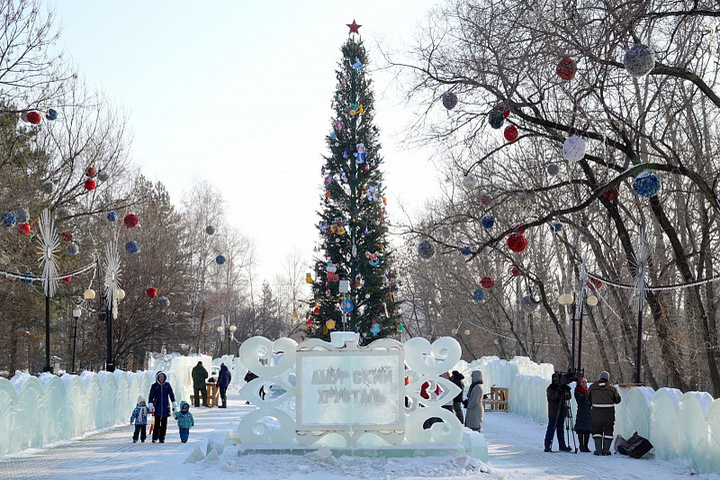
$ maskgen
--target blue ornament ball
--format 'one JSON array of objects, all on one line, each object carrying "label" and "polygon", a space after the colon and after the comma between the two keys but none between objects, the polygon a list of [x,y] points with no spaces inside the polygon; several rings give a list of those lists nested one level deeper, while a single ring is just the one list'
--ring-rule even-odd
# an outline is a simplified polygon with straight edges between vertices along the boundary
[{"label": "blue ornament ball", "polygon": [[[31,278],[24,278],[20,281],[24,284],[31,284],[33,281],[33,279]],[[33,275],[31,271],[27,271],[23,274],[29,277],[33,277],[31,276]]]},{"label": "blue ornament ball", "polygon": [[218,255],[215,260],[218,265],[221,265],[225,263],[226,262],[226,258],[222,255]]},{"label": "blue ornament ball", "polygon": [[655,196],[660,191],[661,185],[659,180],[650,170],[644,170],[636,176],[632,183],[633,190],[639,195],[648,198]]},{"label": "blue ornament ball", "polygon": [[162,296],[158,298],[157,303],[158,307],[162,309],[163,309],[167,308],[170,304],[169,300],[166,296]]},{"label": "blue ornament ball", "polygon": [[12,228],[16,223],[16,218],[14,214],[10,212],[6,213],[4,213],[0,218],[0,222],[7,228]]},{"label": "blue ornament ball", "polygon": [[107,217],[108,221],[113,222],[117,221],[118,216],[116,212],[114,211],[110,211],[109,213],[108,211]]},{"label": "blue ornament ball", "polygon": [[68,246],[67,251],[68,255],[72,256],[76,256],[79,252],[79,248],[77,244],[73,242]]},{"label": "blue ornament ball", "polygon": [[484,228],[489,229],[493,227],[495,222],[495,218],[490,214],[486,214],[481,217],[481,222]]},{"label": "blue ornament ball", "polygon": [[126,243],[125,247],[126,251],[130,254],[134,254],[139,252],[140,250],[138,243],[135,241],[130,241]]},{"label": "blue ornament ball", "polygon": [[208,225],[207,227],[206,225],[205,231],[207,235],[212,235],[215,233],[215,229],[212,225]]},{"label": "blue ornament ball", "polygon": [[426,240],[422,240],[418,245],[417,250],[420,257],[425,260],[429,260],[434,256],[435,252],[435,247],[430,241]]},{"label": "blue ornament ball", "polygon": [[57,111],[51,108],[50,108],[47,113],[46,116],[47,119],[53,121],[57,119],[58,115]]},{"label": "blue ornament ball", "polygon": [[552,232],[559,232],[563,227],[561,223],[559,222],[554,222],[550,224],[550,228]]},{"label": "blue ornament ball", "polygon": [[481,288],[477,289],[473,292],[473,298],[475,302],[482,302],[484,299],[486,294],[484,289]]},{"label": "blue ornament ball", "polygon": [[467,256],[471,255],[471,247],[467,245],[463,245],[465,246],[462,246],[460,251],[463,256]]},{"label": "blue ornament ball", "polygon": [[105,171],[100,171],[97,175],[97,179],[100,181],[104,182],[108,180],[109,176],[109,174]]},{"label": "blue ornament ball", "polygon": [[19,207],[15,210],[14,214],[16,218],[16,222],[19,223],[25,223],[29,221],[29,213],[27,209],[23,207]]}]

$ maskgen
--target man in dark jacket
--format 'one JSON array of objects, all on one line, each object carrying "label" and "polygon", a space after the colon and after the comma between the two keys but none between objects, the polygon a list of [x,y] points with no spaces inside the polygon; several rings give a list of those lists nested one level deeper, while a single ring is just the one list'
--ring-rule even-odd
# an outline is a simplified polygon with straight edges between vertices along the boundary
[{"label": "man in dark jacket", "polygon": [[559,380],[558,371],[553,376],[550,385],[546,388],[546,393],[548,404],[548,424],[544,441],[545,448],[544,452],[552,452],[553,435],[556,434],[560,451],[571,452],[572,448],[566,445],[563,430],[563,426],[567,415],[568,403],[571,397],[571,390],[568,384],[560,384]]},{"label": "man in dark jacket", "polygon": [[610,447],[613,440],[613,434],[615,418],[615,409],[614,405],[620,403],[621,399],[619,393],[613,384],[609,381],[609,372],[603,371],[600,375],[599,380],[591,385],[588,392],[588,398],[591,404],[591,412],[593,432],[593,437],[595,444],[594,455],[611,455]]},{"label": "man in dark jacket", "polygon": [[208,372],[203,366],[201,361],[199,361],[192,371],[192,375],[194,390],[194,406],[199,408],[200,394],[202,394],[203,406],[207,408],[207,390],[205,382],[208,376]]},{"label": "man in dark jacket", "polygon": [[453,400],[453,409],[457,417],[462,424],[464,424],[464,420],[462,408],[462,400],[464,389],[462,381],[465,377],[460,373],[456,370],[453,370],[450,379],[451,381],[460,388],[460,392]]},{"label": "man in dark jacket", "polygon": [[227,403],[226,392],[231,380],[231,375],[229,370],[223,362],[221,365],[217,383],[220,391],[220,395],[222,403],[218,408],[227,408]]},{"label": "man in dark jacket", "polygon": [[151,387],[150,393],[148,397],[148,406],[155,418],[152,442],[157,442],[164,443],[167,425],[167,418],[171,415],[170,406],[170,400],[172,403],[172,411],[177,408],[174,393],[169,382],[166,381],[166,376],[164,372],[160,371],[156,375],[156,381]]}]

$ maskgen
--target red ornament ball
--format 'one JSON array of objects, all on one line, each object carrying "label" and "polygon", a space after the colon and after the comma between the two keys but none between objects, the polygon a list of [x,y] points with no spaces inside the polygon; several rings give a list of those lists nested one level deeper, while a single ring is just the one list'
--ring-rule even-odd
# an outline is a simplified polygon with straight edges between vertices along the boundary
[{"label": "red ornament ball", "polygon": [[96,187],[96,181],[90,178],[85,181],[84,186],[86,190],[91,191],[95,189]]},{"label": "red ornament ball", "polygon": [[71,242],[73,238],[73,234],[69,231],[66,231],[61,233],[61,239],[66,242]]},{"label": "red ornament ball", "polygon": [[17,233],[21,235],[27,235],[30,231],[30,224],[26,222],[25,223],[21,223],[17,225]]},{"label": "red ornament ball", "polygon": [[514,125],[509,125],[504,131],[504,138],[509,142],[513,142],[518,139],[519,133],[517,129]]},{"label": "red ornament ball", "polygon": [[494,280],[492,277],[486,276],[480,280],[480,283],[483,288],[488,290],[493,288],[494,284]]},{"label": "red ornament ball", "polygon": [[481,204],[485,206],[489,206],[492,201],[492,197],[490,195],[486,194],[480,197]]},{"label": "red ornament ball", "polygon": [[510,270],[510,274],[514,277],[521,275],[521,271],[517,266],[513,265]]},{"label": "red ornament ball", "polygon": [[618,186],[614,186],[604,191],[603,194],[608,200],[608,201],[612,202],[616,200],[618,198],[619,194],[619,190]]},{"label": "red ornament ball", "polygon": [[560,60],[556,68],[556,73],[562,80],[569,81],[573,79],[576,73],[577,69],[575,63],[572,59],[565,57]]},{"label": "red ornament ball", "polygon": [[587,283],[587,286],[595,289],[598,290],[602,288],[604,284],[602,281],[591,277]]},{"label": "red ornament ball", "polygon": [[89,166],[86,170],[85,174],[87,175],[85,176],[91,177],[91,178],[96,176],[97,175],[97,171],[91,166]]},{"label": "red ornament ball", "polygon": [[128,228],[134,228],[138,223],[138,219],[136,215],[134,214],[129,214],[125,216],[123,221],[125,226]]},{"label": "red ornament ball", "polygon": [[35,111],[30,111],[32,112],[28,112],[26,116],[29,123],[36,125],[40,123],[41,123],[42,117],[39,113]]},{"label": "red ornament ball", "polygon": [[507,119],[510,115],[510,111],[508,107],[505,105],[501,104],[497,106],[496,109],[502,113],[505,119]]},{"label": "red ornament ball", "polygon": [[[60,280],[62,284],[68,284],[72,280],[72,276],[68,276],[64,278],[63,278]],[[64,275],[70,272],[64,272],[63,275]]]},{"label": "red ornament ball", "polygon": [[514,233],[509,236],[507,240],[507,244],[511,251],[519,253],[524,251],[528,245],[527,240],[522,234],[518,233]]},{"label": "red ornament ball", "polygon": [[157,296],[157,290],[155,287],[151,287],[146,290],[147,297],[154,298]]}]

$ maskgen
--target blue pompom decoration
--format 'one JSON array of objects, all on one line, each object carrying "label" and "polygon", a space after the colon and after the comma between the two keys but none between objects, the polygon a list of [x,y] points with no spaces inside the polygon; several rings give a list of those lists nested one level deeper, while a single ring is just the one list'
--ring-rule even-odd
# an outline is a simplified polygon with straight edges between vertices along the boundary
[{"label": "blue pompom decoration", "polygon": [[130,241],[126,243],[125,247],[126,251],[130,254],[134,254],[139,252],[140,250],[138,243],[135,241]]},{"label": "blue pompom decoration", "polygon": [[481,222],[484,228],[489,229],[493,227],[495,222],[495,218],[490,214],[486,214],[481,217]]},{"label": "blue pompom decoration", "polygon": [[644,170],[636,176],[632,183],[633,190],[639,195],[648,198],[655,196],[659,191],[661,187],[660,181],[658,179],[650,170]]},{"label": "blue pompom decoration", "polygon": [[218,265],[221,265],[225,263],[226,262],[226,258],[222,255],[218,255],[215,260]]},{"label": "blue pompom decoration", "polygon": [[16,223],[16,218],[14,214],[10,212],[6,213],[4,213],[0,218],[0,222],[7,228],[12,228]]},{"label": "blue pompom decoration", "polygon": [[559,232],[563,227],[561,223],[559,222],[555,222],[550,224],[550,228],[552,232]]},{"label": "blue pompom decoration", "polygon": [[16,222],[19,223],[25,223],[29,221],[29,213],[27,209],[23,207],[19,207],[15,210],[14,214],[16,218]]},{"label": "blue pompom decoration", "polygon": [[484,299],[486,294],[484,289],[481,288],[477,289],[473,292],[473,298],[475,302],[482,302]]},{"label": "blue pompom decoration", "polygon": [[109,213],[108,211],[107,217],[108,221],[113,222],[117,221],[117,213],[114,211],[110,211]]},{"label": "blue pompom decoration", "polygon": [[462,246],[460,251],[463,256],[468,256],[472,254],[470,246],[466,245],[464,246]]},{"label": "blue pompom decoration", "polygon": [[376,335],[381,332],[380,331],[381,329],[379,324],[375,323],[373,323],[370,329],[370,332],[374,335]]},{"label": "blue pompom decoration", "polygon": [[53,121],[57,119],[58,115],[57,111],[51,108],[52,109],[49,109],[46,115],[46,118],[49,120]]},{"label": "blue pompom decoration", "polygon": [[[24,284],[31,284],[33,281],[33,279],[31,278],[24,278],[20,281]],[[33,277],[31,276],[33,275],[31,271],[27,271],[23,274],[29,277]]]}]

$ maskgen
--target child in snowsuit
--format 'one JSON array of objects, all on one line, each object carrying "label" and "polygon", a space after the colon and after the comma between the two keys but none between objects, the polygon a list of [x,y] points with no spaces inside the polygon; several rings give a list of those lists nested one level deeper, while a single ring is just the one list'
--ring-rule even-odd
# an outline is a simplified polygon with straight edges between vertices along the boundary
[{"label": "child in snowsuit", "polygon": [[194,426],[194,420],[193,416],[189,411],[190,406],[186,401],[182,401],[180,405],[180,411],[174,413],[175,418],[178,422],[179,432],[182,443],[186,443],[189,437],[189,431],[192,426]]},{"label": "child in snowsuit", "polygon": [[146,439],[146,432],[147,420],[150,410],[146,403],[144,398],[140,395],[137,400],[137,404],[132,413],[130,419],[130,423],[135,424],[135,428],[133,436],[133,443],[137,443],[139,436],[142,443],[144,443]]}]

